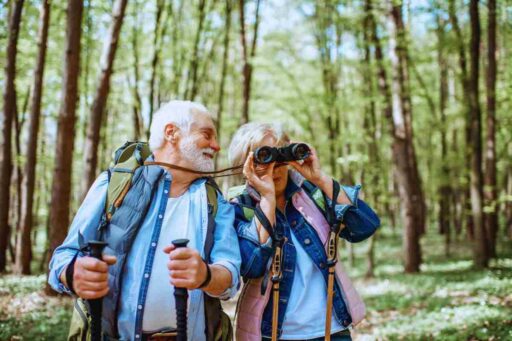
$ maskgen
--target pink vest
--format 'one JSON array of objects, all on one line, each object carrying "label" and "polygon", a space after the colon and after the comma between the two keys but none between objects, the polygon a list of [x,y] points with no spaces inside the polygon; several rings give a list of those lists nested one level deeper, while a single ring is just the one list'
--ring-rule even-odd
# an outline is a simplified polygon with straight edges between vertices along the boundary
[{"label": "pink vest", "polygon": [[[242,341],[261,341],[261,327],[263,312],[269,300],[272,286],[270,280],[264,295],[261,295],[260,290],[262,278],[249,280],[244,286],[237,306],[236,319],[236,339]],[[325,218],[313,201],[302,188],[292,198],[293,205],[316,231],[322,242],[325,246],[328,236],[329,230],[329,226]],[[357,325],[364,317],[365,313],[365,307],[364,303],[354,287],[351,281],[344,271],[340,262],[336,262],[335,273],[337,282],[341,289],[346,306],[351,317],[353,326]]]}]

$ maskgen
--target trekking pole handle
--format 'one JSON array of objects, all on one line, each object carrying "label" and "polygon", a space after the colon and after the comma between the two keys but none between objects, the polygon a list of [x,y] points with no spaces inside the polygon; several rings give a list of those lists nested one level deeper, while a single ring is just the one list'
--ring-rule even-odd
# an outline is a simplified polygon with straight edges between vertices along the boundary
[{"label": "trekking pole handle", "polygon": [[[176,287],[175,285],[174,291],[176,311],[177,338],[177,341],[187,341],[187,310],[188,290],[185,288]],[[187,247],[189,240],[187,239],[178,239],[171,242],[176,248],[180,248]]]},{"label": "trekking pole handle", "polygon": [[[102,298],[97,299],[93,299],[89,301],[91,312],[91,341],[102,341]],[[107,243],[101,241],[93,240],[88,242],[88,246],[90,250],[89,254],[90,256],[99,260],[102,260],[102,254],[103,250],[107,245]]]}]

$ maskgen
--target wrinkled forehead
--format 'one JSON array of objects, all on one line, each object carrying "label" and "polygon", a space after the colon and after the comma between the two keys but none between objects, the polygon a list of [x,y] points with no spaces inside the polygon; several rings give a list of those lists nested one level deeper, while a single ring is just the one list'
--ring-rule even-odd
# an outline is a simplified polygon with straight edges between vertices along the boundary
[{"label": "wrinkled forehead", "polygon": [[208,112],[200,111],[196,109],[191,109],[192,117],[192,121],[190,127],[190,131],[198,130],[205,131],[209,131],[216,134],[216,130],[212,115]]}]

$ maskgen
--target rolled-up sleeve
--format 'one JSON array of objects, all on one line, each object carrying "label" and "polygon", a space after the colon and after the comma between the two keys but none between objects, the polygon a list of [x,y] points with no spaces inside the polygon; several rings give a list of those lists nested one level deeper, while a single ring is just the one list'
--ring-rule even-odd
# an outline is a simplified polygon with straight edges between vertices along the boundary
[{"label": "rolled-up sleeve", "polygon": [[[340,237],[345,239],[350,242],[360,242],[368,238],[373,235],[380,225],[380,220],[378,216],[368,204],[362,200],[358,198],[362,185],[350,186],[341,185],[341,187],[352,204],[335,204],[336,217],[346,226],[340,233]],[[327,199],[330,206],[331,200]]]},{"label": "rolled-up sleeve", "polygon": [[255,218],[248,220],[245,216],[242,207],[236,203],[232,203],[235,208],[235,226],[238,236],[242,261],[242,267],[241,265],[242,275],[246,278],[258,278],[264,275],[270,258],[272,254],[272,239],[270,238],[263,244],[260,243],[256,226]]},{"label": "rolled-up sleeve", "polygon": [[105,207],[105,203],[108,184],[108,175],[105,171],[95,181],[88,192],[86,197],[77,212],[73,220],[66,238],[62,244],[56,248],[50,260],[48,282],[53,289],[60,293],[71,293],[61,282],[60,277],[61,273],[72,260],[77,253],[81,256],[78,238],[79,231],[86,240],[96,239],[96,235],[98,226]]},{"label": "rolled-up sleeve", "polygon": [[236,231],[233,227],[234,221],[234,209],[220,194],[218,197],[218,206],[217,213],[215,218],[216,226],[214,234],[214,242],[211,257],[212,264],[220,265],[226,268],[231,273],[232,279],[231,285],[220,296],[215,296],[208,293],[211,296],[226,300],[234,297],[240,286],[240,274],[241,258]]}]

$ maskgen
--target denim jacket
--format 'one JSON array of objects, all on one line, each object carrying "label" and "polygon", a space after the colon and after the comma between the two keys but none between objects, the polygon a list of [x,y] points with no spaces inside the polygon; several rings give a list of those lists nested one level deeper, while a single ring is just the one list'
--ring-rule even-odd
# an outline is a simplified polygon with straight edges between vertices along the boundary
[{"label": "denim jacket", "polygon": [[[296,263],[296,253],[291,236],[291,230],[316,266],[320,269],[326,282],[328,277],[327,256],[323,245],[315,230],[294,206],[291,199],[296,192],[304,190],[300,187],[301,180],[297,180],[297,174],[291,171],[288,182],[285,192],[286,203],[284,215],[281,211],[276,210],[276,222],[283,230],[286,242],[283,247],[283,259],[282,263],[283,275],[280,285],[280,297],[278,323],[279,335],[282,331],[281,328],[292,287],[293,280]],[[270,239],[264,244],[260,243],[256,231],[254,218],[248,220],[244,214],[242,206],[235,202],[235,225],[238,234],[242,259],[241,273],[245,280],[262,277],[269,266],[272,252]],[[337,217],[345,224],[345,228],[341,231],[340,236],[350,242],[360,242],[371,236],[381,224],[377,215],[365,202],[358,198],[361,186],[354,187],[346,186],[341,186],[350,200],[352,204],[348,205],[336,204],[335,209]],[[336,282],[333,300],[333,309],[335,317],[340,324],[347,327],[353,322],[343,299],[344,294]],[[270,336],[272,325],[272,297],[270,297],[263,314],[261,330],[263,336]],[[252,199],[255,207],[258,199],[254,196]],[[306,290],[306,288],[293,288],[293,290]]]}]

